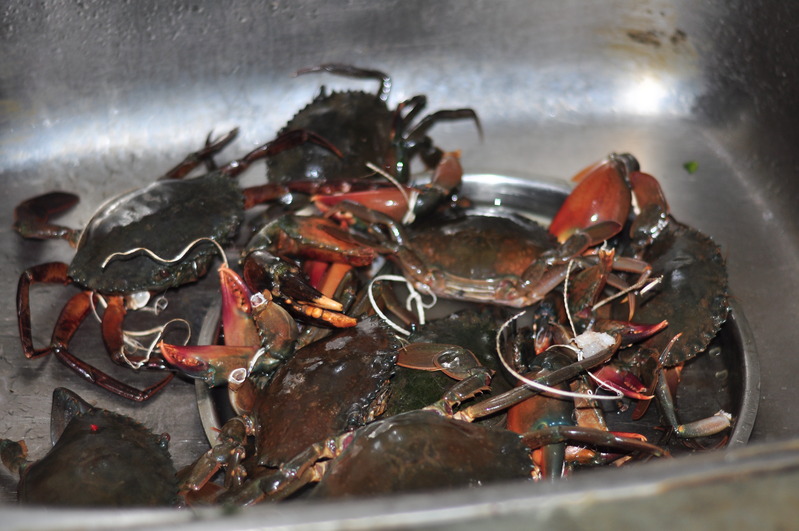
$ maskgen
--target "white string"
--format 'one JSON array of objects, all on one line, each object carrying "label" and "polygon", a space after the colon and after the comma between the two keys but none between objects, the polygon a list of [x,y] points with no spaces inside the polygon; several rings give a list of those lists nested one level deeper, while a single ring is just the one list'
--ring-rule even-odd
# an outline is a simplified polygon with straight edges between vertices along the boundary
[{"label": "white string", "polygon": [[157,316],[168,307],[169,302],[165,295],[161,294],[153,300],[152,307],[146,306],[137,310],[139,311],[152,313],[153,315]]},{"label": "white string", "polygon": [[127,345],[133,346],[134,350],[145,350],[145,347],[134,337],[143,337],[156,334],[149,347],[146,348],[146,353],[144,357],[141,361],[135,362],[129,360],[125,353],[124,347],[121,349],[120,354],[122,358],[128,365],[134,369],[139,369],[150,360],[151,356],[167,327],[173,323],[181,323],[185,325],[187,329],[187,335],[182,345],[187,345],[191,337],[191,325],[184,319],[177,318],[171,320],[160,326],[152,328],[147,330],[130,332],[128,331],[123,331],[123,342]]},{"label": "white string", "polygon": [[[191,337],[191,326],[189,322],[184,319],[177,318],[169,321],[159,326],[144,330],[136,331],[122,330],[122,334],[123,346],[119,353],[122,359],[133,369],[139,369],[150,360],[152,353],[167,327],[174,322],[181,322],[187,327],[187,336],[183,344],[187,344]],[[102,323],[102,319],[98,313],[94,300],[95,295],[105,311],[107,307],[107,302],[103,296],[95,292],[90,298],[90,306],[93,315],[98,322]],[[142,361],[136,362],[131,361],[127,356],[125,350],[125,345],[133,350],[129,352],[146,351],[146,354]],[[155,338],[148,348],[135,338],[144,337],[157,334]],[[158,309],[151,309],[152,313],[158,314]]]},{"label": "white string", "polygon": [[[191,326],[185,319],[173,319],[160,326],[142,331],[122,331],[123,346],[119,354],[125,362],[134,369],[138,369],[148,362],[158,342],[169,325],[175,322],[181,322],[187,326],[187,337],[183,345],[188,343],[191,336]],[[204,236],[191,242],[173,258],[163,258],[147,248],[139,247],[122,252],[116,252],[108,255],[101,265],[102,270],[112,261],[117,258],[131,255],[139,252],[143,252],[155,260],[166,263],[176,262],[184,258],[187,253],[197,244],[203,242],[210,242],[216,247],[223,261],[223,267],[228,267],[228,262],[223,247],[215,240]],[[146,354],[142,361],[136,362],[130,361],[125,352],[125,345],[133,349],[133,352],[146,349]],[[166,306],[166,299],[163,295],[155,299],[152,309],[146,310],[158,315]],[[155,338],[148,348],[134,338],[146,336],[156,334]],[[91,301],[91,308],[96,319],[101,322],[102,320],[98,314],[92,296]],[[104,309],[107,308],[107,302],[101,295],[96,294]]]},{"label": "white string", "polygon": [[431,303],[424,303],[421,295],[414,287],[412,283],[402,276],[396,275],[378,275],[371,280],[367,292],[370,303],[376,314],[395,330],[405,335],[409,336],[411,332],[394,323],[379,307],[374,297],[373,290],[374,282],[384,280],[405,283],[409,292],[409,296],[406,300],[406,310],[413,311],[412,306],[415,302],[416,310],[420,324],[425,325],[425,314],[424,310],[432,308],[437,302],[437,296],[430,290],[426,294],[432,297]]},{"label": "white string", "polygon": [[[504,367],[517,379],[527,385],[547,393],[570,398],[581,398],[591,400],[616,400],[624,396],[622,393],[603,384],[602,387],[614,392],[616,396],[611,396],[597,395],[593,393],[579,393],[557,389],[535,381],[524,376],[511,367],[501,352],[500,339],[504,329],[517,319],[527,312],[523,311],[516,314],[503,323],[497,332],[495,339],[495,348],[499,358]],[[585,354],[583,350],[571,345],[553,345],[546,350],[558,347],[565,347],[577,353],[578,361],[584,360]]]},{"label": "white string", "polygon": [[571,271],[574,262],[572,259],[568,262],[566,274],[564,281],[563,296],[565,310],[570,326],[573,335],[576,336],[577,335],[576,330],[569,306],[568,295],[568,288]]},{"label": "white string", "polygon": [[125,257],[139,252],[143,252],[155,260],[164,263],[171,263],[176,262],[184,258],[187,253],[195,246],[199,243],[206,242],[211,242],[216,246],[223,260],[225,268],[228,266],[227,258],[221,245],[214,239],[207,237],[202,237],[191,242],[173,258],[164,258],[147,248],[143,247],[133,248],[129,250],[121,252],[115,252],[106,257],[101,266],[103,270],[110,262],[119,257]]},{"label": "white string", "polygon": [[99,294],[95,292],[90,297],[90,307],[95,318],[98,323],[102,323],[102,319],[97,312],[97,309],[94,302],[94,296],[96,296],[100,302],[100,303],[104,310],[107,306],[107,303],[104,297]]},{"label": "white string", "polygon": [[649,280],[648,274],[641,277],[635,284],[623,289],[612,295],[605,298],[597,303],[592,307],[592,311],[595,311],[602,306],[620,297],[640,288],[639,294],[644,294],[662,281],[662,277],[659,277]]},{"label": "white string", "polygon": [[409,195],[404,187],[392,176],[376,165],[367,161],[366,166],[371,170],[385,178],[395,186],[399,190],[406,202],[407,208],[405,213],[401,221],[402,224],[411,224],[415,219],[415,215],[413,211],[413,207],[415,204],[418,197],[418,191],[413,189],[410,195]]},{"label": "white string", "polygon": [[254,368],[256,363],[259,359],[265,355],[266,351],[265,347],[260,347],[256,352],[250,360],[248,364],[246,375],[249,376],[252,372]]}]

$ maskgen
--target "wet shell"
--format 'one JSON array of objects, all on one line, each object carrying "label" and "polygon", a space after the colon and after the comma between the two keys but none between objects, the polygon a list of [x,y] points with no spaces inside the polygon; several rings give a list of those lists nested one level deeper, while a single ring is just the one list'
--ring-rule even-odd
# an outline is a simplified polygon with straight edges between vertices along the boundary
[{"label": "wet shell", "polygon": [[357,431],[349,445],[333,462],[323,478],[311,493],[312,497],[372,496],[391,493],[472,487],[516,479],[530,479],[533,467],[527,449],[519,435],[506,430],[497,430],[446,418],[429,411],[414,411],[375,422]]},{"label": "wet shell", "polygon": [[360,426],[369,420],[374,410],[375,402],[394,370],[399,343],[392,331],[377,318],[362,320],[356,327],[341,330],[330,336],[298,350],[293,357],[278,369],[268,386],[259,396],[256,406],[258,422],[260,426],[258,445],[259,465],[278,466],[312,444]]}]

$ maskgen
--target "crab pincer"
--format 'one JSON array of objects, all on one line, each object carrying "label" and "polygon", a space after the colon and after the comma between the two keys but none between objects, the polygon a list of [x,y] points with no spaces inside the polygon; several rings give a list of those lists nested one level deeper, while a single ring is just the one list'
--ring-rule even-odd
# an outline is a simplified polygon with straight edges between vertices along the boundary
[{"label": "crab pincer", "polygon": [[211,387],[227,383],[233,371],[244,368],[249,373],[261,373],[269,371],[293,354],[298,333],[297,323],[281,306],[271,303],[269,292],[253,294],[238,274],[226,266],[220,266],[219,271],[222,312],[222,325],[224,332],[224,345],[202,345],[186,346],[168,344],[162,341],[158,344],[162,354],[169,364],[188,376],[202,380]]}]

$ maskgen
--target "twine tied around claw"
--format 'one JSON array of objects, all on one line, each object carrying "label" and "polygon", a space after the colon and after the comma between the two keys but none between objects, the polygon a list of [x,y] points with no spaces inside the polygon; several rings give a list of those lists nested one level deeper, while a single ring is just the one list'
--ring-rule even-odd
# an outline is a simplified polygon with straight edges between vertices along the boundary
[{"label": "twine tied around claw", "polygon": [[378,316],[392,328],[406,336],[410,336],[411,332],[393,322],[378,306],[373,293],[373,287],[375,282],[385,280],[405,283],[410,294],[406,300],[406,310],[413,311],[412,307],[415,306],[416,312],[419,317],[420,324],[425,324],[425,309],[431,309],[437,302],[437,297],[433,292],[428,290],[426,294],[432,297],[431,302],[425,303],[422,299],[422,295],[414,287],[412,283],[402,276],[396,275],[378,275],[370,281],[367,292],[372,307]]}]

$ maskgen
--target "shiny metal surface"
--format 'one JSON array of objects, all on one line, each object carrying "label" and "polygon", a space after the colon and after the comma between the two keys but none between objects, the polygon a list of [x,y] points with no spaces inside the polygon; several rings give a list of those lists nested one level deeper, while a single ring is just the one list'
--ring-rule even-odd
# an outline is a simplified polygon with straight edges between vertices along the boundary
[{"label": "shiny metal surface", "polygon": [[[27,2],[8,0],[0,9],[0,172],[4,187],[0,292],[6,304],[0,325],[0,437],[26,439],[35,457],[46,449],[52,387],[65,384],[95,404],[129,414],[172,437],[172,453],[184,465],[205,447],[191,384],[178,382],[149,404],[130,404],[84,384],[54,359],[25,360],[20,352],[13,301],[19,271],[31,265],[72,256],[65,242],[25,242],[10,231],[12,206],[37,193],[59,188],[81,194],[82,204],[62,220],[74,227],[87,222],[95,206],[117,193],[146,184],[203,142],[207,133],[240,126],[243,134],[222,156],[234,158],[269,138],[324,85],[342,88],[372,86],[329,76],[290,76],[298,68],[331,60],[379,68],[393,75],[393,104],[417,93],[428,94],[430,110],[470,106],[479,113],[486,133],[482,143],[472,128],[459,124],[437,126],[432,133],[444,149],[462,149],[467,172],[566,179],[580,168],[612,151],[630,151],[661,181],[676,217],[713,236],[726,252],[731,287],[748,321],[760,356],[761,400],[751,442],[765,444],[799,437],[799,424],[793,411],[799,360],[793,353],[799,334],[792,321],[799,311],[799,220],[794,211],[799,195],[796,119],[799,115],[799,6],[794,3],[708,0],[689,3],[614,0],[595,4],[574,0],[554,2],[352,1],[192,2]],[[35,291],[34,324],[38,345],[48,340],[53,321],[71,289],[49,288]],[[494,502],[510,493],[501,489],[484,493],[454,493],[441,499],[453,508]],[[97,325],[88,322],[80,332],[81,356],[104,363]],[[369,508],[348,505],[349,511],[385,510],[414,521],[411,501],[399,499]],[[211,280],[197,284],[190,314],[201,321]],[[776,468],[767,477],[796,486],[795,468]],[[278,522],[300,521],[302,509],[286,508]],[[737,459],[737,454],[708,466],[725,468]],[[263,177],[258,168],[244,177],[250,183]],[[20,526],[26,513],[8,509]],[[682,168],[690,160],[699,164],[693,174]],[[4,493],[14,482],[0,473]],[[618,475],[620,482],[634,484],[636,476]],[[729,497],[729,488],[717,485],[718,497]],[[500,503],[492,519],[503,523]],[[756,490],[765,485],[757,479],[747,485]],[[544,495],[540,488],[528,491],[531,498]],[[787,444],[787,455],[796,455],[795,445]],[[55,522],[36,520],[38,528]]]}]

